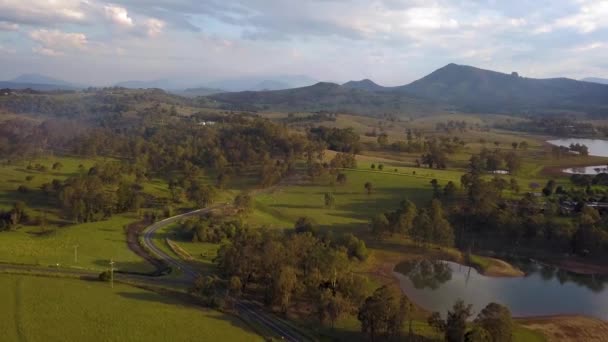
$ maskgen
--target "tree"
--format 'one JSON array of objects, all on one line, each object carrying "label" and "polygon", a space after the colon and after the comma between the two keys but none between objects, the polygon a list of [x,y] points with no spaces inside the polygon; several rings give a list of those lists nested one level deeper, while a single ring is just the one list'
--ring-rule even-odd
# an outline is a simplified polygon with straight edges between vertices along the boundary
[{"label": "tree", "polygon": [[512,142],[512,144],[511,144],[513,149],[516,150],[518,146],[518,143],[516,142]]},{"label": "tree", "polygon": [[430,213],[431,225],[432,232],[431,235],[431,239],[434,243],[445,246],[449,246],[453,245],[454,241],[454,233],[452,228],[449,222],[445,217],[444,211],[440,201],[436,199],[434,199],[431,204],[431,209]]},{"label": "tree", "polygon": [[371,169],[374,170],[375,170],[376,166],[373,162],[371,165]]},{"label": "tree", "polygon": [[342,173],[338,173],[337,178],[336,176],[336,181],[339,185],[343,185],[346,184],[347,180],[347,178],[346,174]]},{"label": "tree", "polygon": [[213,202],[217,196],[217,192],[215,187],[208,185],[202,185],[197,182],[193,182],[188,191],[188,195],[189,199],[193,201],[197,206],[202,207],[206,207],[213,203]]},{"label": "tree", "polygon": [[415,204],[408,200],[406,200],[401,203],[401,207],[398,213],[398,217],[397,226],[394,230],[395,232],[406,235],[410,234],[413,228],[414,223],[417,213],[417,209]]},{"label": "tree", "polygon": [[457,188],[455,184],[451,181],[449,181],[446,185],[443,190],[443,194],[446,199],[452,199],[455,197],[457,190]]},{"label": "tree", "polygon": [[239,277],[237,276],[231,276],[229,282],[228,287],[228,291],[231,296],[235,298],[236,298],[240,297],[242,290],[242,283]]},{"label": "tree", "polygon": [[224,171],[220,171],[216,179],[216,187],[220,189],[223,189],[229,180],[229,175]]},{"label": "tree", "polygon": [[479,326],[475,326],[472,330],[468,331],[465,335],[465,342],[493,342],[493,340],[489,333],[483,328]]},{"label": "tree", "polygon": [[325,207],[330,208],[332,208],[335,204],[335,198],[333,194],[328,192],[324,194],[324,201]]},{"label": "tree", "polygon": [[406,297],[398,294],[385,285],[375,290],[372,295],[366,298],[363,304],[359,309],[357,317],[361,324],[361,330],[372,342],[378,338],[383,336],[387,338],[399,335],[403,327],[405,321],[409,314],[409,302]]},{"label": "tree", "polygon": [[347,300],[343,296],[340,292],[335,292],[330,289],[326,288],[320,290],[319,297],[316,302],[317,314],[322,325],[325,321],[329,320],[332,328],[333,328],[336,321],[343,313],[347,312],[350,306]]},{"label": "tree", "polygon": [[506,307],[496,303],[490,303],[479,313],[474,322],[478,324],[490,335],[493,342],[511,342],[513,338],[513,323],[510,310]]},{"label": "tree", "polygon": [[368,195],[370,195],[372,193],[373,189],[373,184],[370,182],[366,182],[364,185],[364,187]]},{"label": "tree", "polygon": [[386,133],[382,133],[378,136],[377,140],[378,144],[382,147],[386,147],[388,144],[388,136]]},{"label": "tree", "polygon": [[56,162],[52,165],[52,169],[55,170],[60,171],[63,167],[62,163],[58,162]]},{"label": "tree", "polygon": [[294,225],[294,230],[295,228],[296,233],[304,233],[308,232],[313,234],[317,234],[317,229],[314,223],[310,218],[306,217],[300,217],[296,222]]},{"label": "tree", "polygon": [[460,342],[464,341],[464,337],[466,330],[466,324],[467,320],[472,314],[472,305],[465,305],[462,300],[458,300],[454,305],[451,311],[448,312],[446,323],[446,328],[445,335],[446,341],[451,342]]},{"label": "tree", "polygon": [[377,214],[371,221],[370,225],[373,233],[378,237],[382,237],[386,235],[388,233],[390,233],[390,223],[385,214]]},{"label": "tree", "polygon": [[237,209],[240,212],[244,213],[248,213],[252,211],[253,209],[253,200],[250,194],[248,193],[240,193],[235,197],[234,201],[234,205]]},{"label": "tree", "polygon": [[283,266],[280,270],[277,277],[275,278],[273,290],[274,298],[274,302],[281,307],[282,312],[286,313],[289,305],[298,284],[297,274],[294,268],[290,266]]},{"label": "tree", "polygon": [[381,171],[384,169],[384,165],[383,164],[379,164],[378,166],[378,170]]}]

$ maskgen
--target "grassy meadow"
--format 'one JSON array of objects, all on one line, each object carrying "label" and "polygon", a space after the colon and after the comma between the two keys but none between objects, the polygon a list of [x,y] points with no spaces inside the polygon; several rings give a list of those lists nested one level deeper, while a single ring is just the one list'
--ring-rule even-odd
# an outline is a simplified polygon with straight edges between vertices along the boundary
[{"label": "grassy meadow", "polygon": [[24,276],[0,275],[0,299],[4,309],[0,311],[0,329],[3,341],[66,341],[220,341],[257,341],[262,339],[237,318],[212,310],[203,309],[157,293],[119,284],[112,289],[108,284],[65,279],[45,278]]}]

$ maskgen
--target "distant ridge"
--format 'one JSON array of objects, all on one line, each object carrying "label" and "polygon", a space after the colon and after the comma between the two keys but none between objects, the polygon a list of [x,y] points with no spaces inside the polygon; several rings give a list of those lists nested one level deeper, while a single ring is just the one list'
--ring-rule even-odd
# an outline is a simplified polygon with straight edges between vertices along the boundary
[{"label": "distant ridge", "polygon": [[171,84],[169,80],[165,79],[158,79],[160,80],[141,81],[137,80],[133,80],[116,83],[115,86],[118,87],[133,89],[149,89],[153,88],[164,89],[166,90],[171,88]]},{"label": "distant ridge", "polygon": [[589,77],[581,80],[581,81],[595,83],[608,85],[608,79],[593,77]]},{"label": "distant ridge", "polygon": [[456,107],[462,110],[478,112],[488,111],[509,113],[527,111],[552,110],[573,110],[594,113],[605,110],[608,106],[608,86],[564,78],[538,79],[522,77],[515,73],[508,74],[469,66],[459,65],[451,63],[406,86],[396,87],[399,91]]},{"label": "distant ridge", "polygon": [[33,73],[31,74],[23,74],[13,79],[5,81],[0,81],[0,88],[23,89],[30,89],[38,91],[72,90],[80,89],[86,87],[83,85],[78,85],[62,80],[43,75]]},{"label": "distant ridge", "polygon": [[374,114],[401,111],[431,111],[439,108],[470,112],[516,114],[568,112],[579,112],[599,116],[608,116],[608,85],[586,82],[565,78],[539,79],[522,77],[516,72],[504,73],[451,63],[410,84],[394,87],[383,87],[370,80],[351,81],[341,85],[333,83],[321,82],[311,86],[285,90],[260,92],[252,91],[217,94],[210,96],[214,99],[229,105],[262,109],[305,110],[333,110],[342,109],[367,114]]}]

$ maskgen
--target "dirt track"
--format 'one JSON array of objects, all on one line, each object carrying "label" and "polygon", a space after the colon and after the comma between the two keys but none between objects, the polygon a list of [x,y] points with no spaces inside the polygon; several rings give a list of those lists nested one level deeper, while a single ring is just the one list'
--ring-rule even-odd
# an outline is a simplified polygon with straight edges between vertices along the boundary
[{"label": "dirt track", "polygon": [[143,221],[141,221],[130,224],[127,229],[127,244],[130,250],[147,261],[154,266],[159,273],[164,270],[168,267],[163,261],[153,257],[142,246],[139,241],[139,234],[145,229],[146,225]]}]

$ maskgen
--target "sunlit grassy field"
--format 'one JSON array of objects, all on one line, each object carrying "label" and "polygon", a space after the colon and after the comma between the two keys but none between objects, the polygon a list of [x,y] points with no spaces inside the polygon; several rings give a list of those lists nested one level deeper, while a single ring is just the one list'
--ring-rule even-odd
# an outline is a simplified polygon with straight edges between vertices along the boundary
[{"label": "sunlit grassy field", "polygon": [[[98,270],[108,269],[110,260],[115,260],[117,269],[132,271],[148,271],[153,270],[151,266],[127,248],[124,226],[138,219],[134,215],[125,214],[112,217],[110,220],[66,226],[43,234],[38,227],[26,227],[13,231],[0,232],[0,261],[27,264],[51,265],[63,267],[74,267]],[[75,246],[77,246],[77,260],[75,260]]]},{"label": "sunlit grassy field", "polygon": [[108,284],[75,280],[6,275],[0,275],[0,301],[4,310],[0,310],[0,329],[2,341],[138,341],[256,341],[261,339],[238,319],[216,311],[199,308],[156,293],[128,286],[116,284],[112,290]]}]

